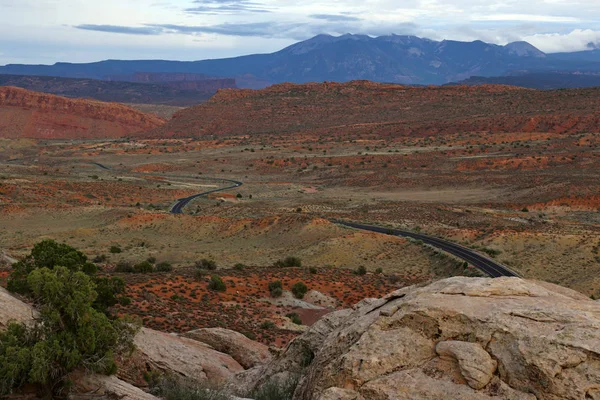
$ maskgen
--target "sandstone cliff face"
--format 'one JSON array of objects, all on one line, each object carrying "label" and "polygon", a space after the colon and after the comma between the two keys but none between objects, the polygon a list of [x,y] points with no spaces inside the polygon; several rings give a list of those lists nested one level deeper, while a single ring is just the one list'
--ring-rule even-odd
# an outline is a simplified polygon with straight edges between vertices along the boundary
[{"label": "sandstone cliff face", "polygon": [[156,116],[143,113],[126,106],[115,103],[105,103],[97,101],[72,99],[46,94],[33,92],[18,88],[10,87],[0,87],[0,138],[19,138],[23,137],[51,139],[64,138],[114,138],[132,135],[153,129],[163,124],[164,120]]},{"label": "sandstone cliff face", "polygon": [[[334,313],[316,324],[312,329],[292,342],[281,356],[266,366],[245,372],[238,376],[237,386],[245,391],[270,380],[285,379],[295,371],[303,371],[294,399],[328,400],[471,399],[600,399],[600,305],[573,291],[549,284],[512,278],[487,279],[479,278],[450,278],[422,288],[414,287],[402,289],[378,300],[364,300],[352,310]],[[302,364],[311,364],[303,370]]]},{"label": "sandstone cliff face", "polygon": [[153,132],[152,136],[175,136],[182,137],[203,135],[292,134],[299,132],[320,135],[364,134],[382,136],[408,135],[417,136],[452,134],[464,132],[548,132],[569,134],[585,131],[597,131],[600,124],[600,89],[577,89],[557,91],[538,91],[499,85],[443,87],[411,87],[359,81],[345,83],[279,84],[260,91],[226,89],[219,92],[206,103],[178,112],[171,121]]}]

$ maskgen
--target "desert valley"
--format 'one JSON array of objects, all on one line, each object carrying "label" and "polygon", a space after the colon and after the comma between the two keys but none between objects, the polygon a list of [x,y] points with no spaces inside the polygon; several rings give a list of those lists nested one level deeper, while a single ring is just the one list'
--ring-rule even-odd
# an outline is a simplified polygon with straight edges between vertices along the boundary
[{"label": "desert valley", "polygon": [[[155,370],[212,383],[228,381],[238,388],[255,389],[254,399],[277,399],[256,393],[258,385],[300,367],[302,371],[293,399],[600,399],[600,386],[600,288],[600,88],[589,88],[542,91],[503,85],[415,87],[359,80],[343,83],[278,84],[260,90],[224,88],[199,105],[127,104],[64,97],[7,86],[0,88],[0,285],[7,287],[16,261],[26,259],[36,244],[49,239],[81,250],[102,276],[123,278],[125,301],[111,305],[113,315],[134,317],[144,328],[136,338],[136,356],[117,359],[119,380],[101,381],[106,397],[116,392],[127,398],[148,399],[149,373]],[[391,234],[395,229],[453,242],[501,265],[521,278],[492,278],[471,261],[418,240]],[[0,319],[0,329],[11,319],[31,319],[30,307],[2,292],[1,305],[15,312]],[[389,234],[347,227],[341,221],[378,226]],[[81,393],[99,383],[80,378],[73,380]],[[390,340],[398,340],[394,352],[383,354]],[[483,365],[477,374],[462,362]]]}]

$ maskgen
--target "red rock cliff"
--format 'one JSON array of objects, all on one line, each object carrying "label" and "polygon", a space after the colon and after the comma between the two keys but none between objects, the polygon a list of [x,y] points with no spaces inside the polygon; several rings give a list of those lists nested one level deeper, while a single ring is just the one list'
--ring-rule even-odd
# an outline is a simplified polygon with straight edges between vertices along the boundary
[{"label": "red rock cliff", "polygon": [[7,138],[16,138],[20,137],[53,139],[64,138],[115,138],[133,135],[154,129],[166,122],[157,116],[143,113],[121,104],[115,103],[107,103],[91,100],[73,99],[35,92],[13,87],[0,87],[0,137]]}]

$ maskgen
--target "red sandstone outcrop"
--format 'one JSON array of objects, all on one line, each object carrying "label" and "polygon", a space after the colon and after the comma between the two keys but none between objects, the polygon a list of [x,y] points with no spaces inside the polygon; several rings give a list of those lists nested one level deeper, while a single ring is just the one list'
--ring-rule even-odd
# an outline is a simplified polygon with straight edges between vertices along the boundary
[{"label": "red sandstone outcrop", "polygon": [[183,137],[209,135],[285,134],[308,133],[319,135],[367,134],[382,137],[406,135],[421,136],[481,131],[490,132],[547,132],[562,133],[595,132],[600,129],[600,88],[541,91],[499,85],[435,87],[414,87],[359,81],[344,83],[279,84],[262,90],[221,90],[206,103],[178,112],[171,121],[150,133],[153,137]]},{"label": "red sandstone outcrop", "polygon": [[133,135],[156,128],[164,123],[163,119],[151,114],[146,114],[129,107],[116,103],[107,103],[91,100],[72,99],[48,94],[33,92],[23,89],[11,87],[0,87],[0,138],[22,138],[65,139],[115,138]]}]

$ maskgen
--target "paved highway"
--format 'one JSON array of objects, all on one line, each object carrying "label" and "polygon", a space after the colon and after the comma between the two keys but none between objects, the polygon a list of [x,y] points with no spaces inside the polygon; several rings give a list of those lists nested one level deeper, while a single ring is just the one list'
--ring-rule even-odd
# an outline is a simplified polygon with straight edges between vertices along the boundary
[{"label": "paved highway", "polygon": [[332,222],[345,226],[357,229],[397,236],[412,238],[416,240],[420,240],[424,243],[430,245],[453,255],[469,263],[492,277],[518,277],[519,275],[505,266],[473,250],[449,241],[421,234],[395,229],[386,228],[338,220],[332,220]]},{"label": "paved highway", "polygon": [[[209,194],[227,190],[239,187],[244,184],[241,182],[232,180],[216,178],[210,178],[204,177],[200,178],[196,177],[195,179],[199,179],[217,182],[231,183],[233,185],[230,186],[212,190],[177,200],[175,204],[171,207],[170,212],[173,214],[182,214],[185,207],[188,203],[195,199]],[[92,164],[96,166],[105,170],[111,170],[111,168],[104,165],[100,163],[94,162]]]},{"label": "paved highway", "polygon": [[190,202],[195,199],[209,194],[227,190],[239,187],[243,185],[242,182],[224,179],[214,178],[203,178],[201,179],[221,182],[232,183],[233,185],[227,187],[216,189],[180,199],[174,204],[170,210],[171,213],[176,214],[183,214],[183,208]]}]

